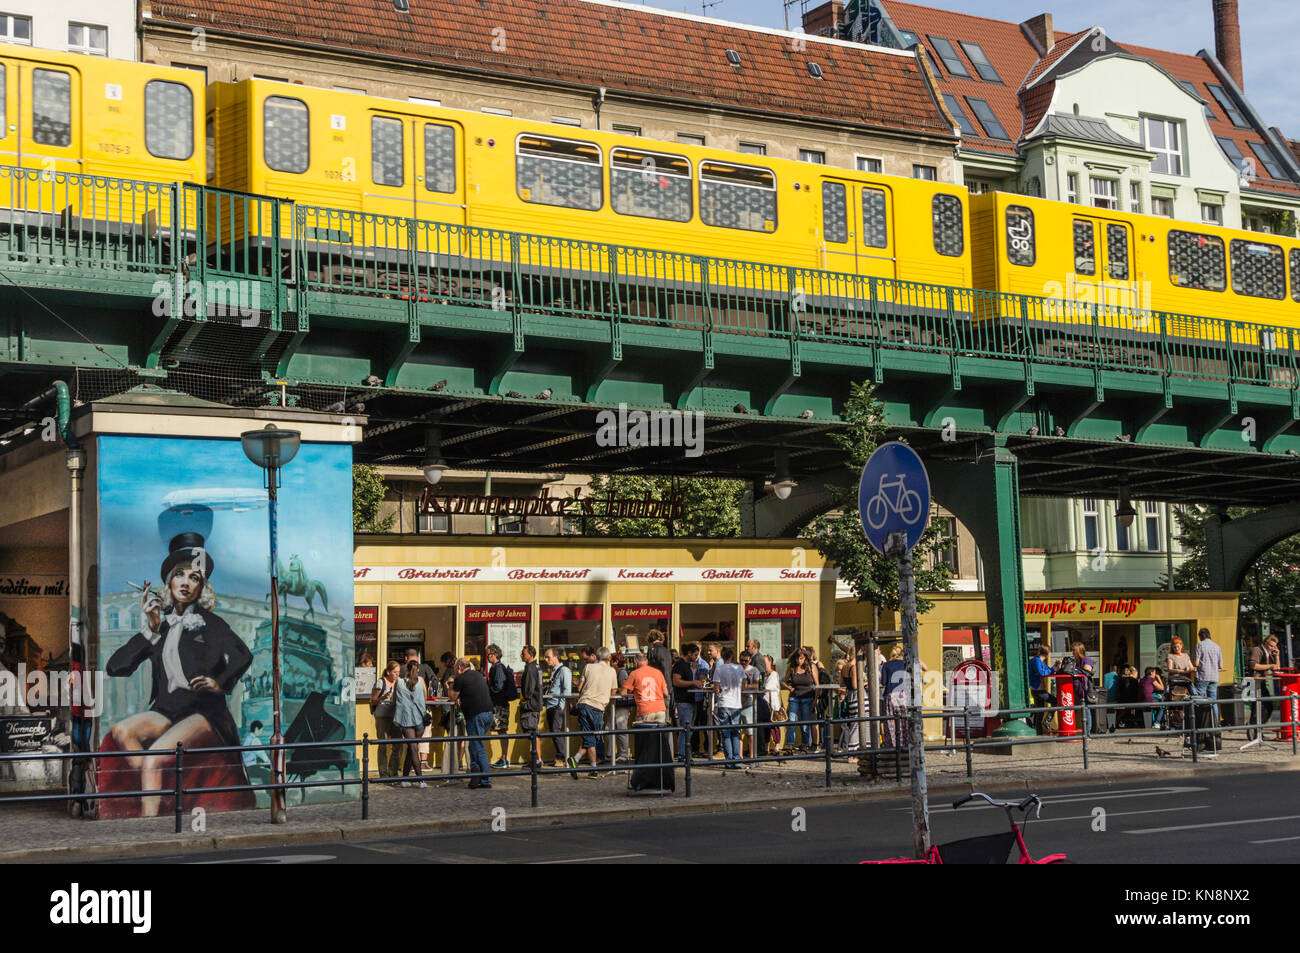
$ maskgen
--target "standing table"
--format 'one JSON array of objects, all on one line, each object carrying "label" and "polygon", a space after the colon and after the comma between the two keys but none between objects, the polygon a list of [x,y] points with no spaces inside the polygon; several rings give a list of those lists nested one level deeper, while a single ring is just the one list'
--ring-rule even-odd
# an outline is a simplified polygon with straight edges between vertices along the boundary
[{"label": "standing table", "polygon": [[[441,743],[443,748],[441,764],[441,770],[444,775],[452,775],[460,773],[459,743],[455,739],[459,737],[457,713],[457,705],[448,698],[434,698],[427,701],[427,707],[449,715],[447,740]],[[441,787],[455,782],[449,780],[442,782]]]}]

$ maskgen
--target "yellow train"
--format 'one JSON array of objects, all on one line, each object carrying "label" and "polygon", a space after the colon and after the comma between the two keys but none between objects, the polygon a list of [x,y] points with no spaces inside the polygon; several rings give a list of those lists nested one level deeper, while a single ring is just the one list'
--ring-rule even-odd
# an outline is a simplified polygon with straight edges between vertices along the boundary
[{"label": "yellow train", "polygon": [[[624,311],[689,320],[697,305],[666,315],[627,288],[677,282],[722,293],[716,323],[763,330],[793,285],[809,312],[835,313],[847,335],[913,335],[878,320],[912,313],[1007,320],[1018,317],[1006,302],[961,291],[972,287],[1059,300],[1036,306],[1035,318],[1072,324],[1099,313],[1110,328],[1146,334],[1152,311],[1192,316],[1165,330],[1184,338],[1222,338],[1210,318],[1295,328],[1300,311],[1300,241],[1002,193],[971,195],[962,187],[259,80],[202,87],[195,72],[0,44],[0,184],[0,203],[10,210],[49,212],[50,221],[93,219],[165,227],[168,185],[203,182],[221,192],[203,207],[183,210],[187,232],[205,215],[210,256],[246,235],[254,246],[296,239],[310,250],[311,278],[324,287],[412,285],[437,294],[495,282],[513,265],[530,274],[532,300],[591,310],[601,277],[617,276]],[[585,290],[542,288],[540,283],[565,273],[586,280]],[[551,236],[521,245],[510,233]],[[445,274],[458,268],[471,277],[450,283]]]}]

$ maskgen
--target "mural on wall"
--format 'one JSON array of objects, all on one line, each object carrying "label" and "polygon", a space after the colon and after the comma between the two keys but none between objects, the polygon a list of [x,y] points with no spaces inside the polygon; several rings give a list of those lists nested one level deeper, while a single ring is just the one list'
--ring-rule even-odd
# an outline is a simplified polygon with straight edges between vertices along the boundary
[{"label": "mural on wall", "polygon": [[[247,460],[237,440],[106,436],[98,438],[99,554],[98,660],[107,676],[98,733],[98,751],[141,751],[268,743],[273,725],[267,495],[262,470]],[[277,511],[281,554],[279,578],[283,730],[287,742],[346,740],[354,734],[351,482],[351,447],[306,443],[283,471]],[[183,767],[186,788],[270,782],[268,752],[231,752],[186,756]],[[97,778],[100,791],[171,789],[175,755],[142,755],[98,759]],[[352,748],[290,749],[285,773],[290,782],[356,775]],[[187,795],[184,806],[218,810],[248,809],[270,803],[262,791]],[[149,816],[172,810],[170,797],[105,799],[99,803],[102,817]],[[290,788],[289,804],[356,797],[351,787]]]}]

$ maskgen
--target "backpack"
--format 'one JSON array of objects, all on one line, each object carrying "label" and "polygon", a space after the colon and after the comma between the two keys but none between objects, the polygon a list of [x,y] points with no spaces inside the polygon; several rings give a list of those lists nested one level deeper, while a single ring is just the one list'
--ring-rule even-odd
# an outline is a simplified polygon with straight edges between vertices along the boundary
[{"label": "backpack", "polygon": [[496,704],[504,705],[518,698],[519,694],[513,671],[510,667],[502,662],[497,663],[499,668],[504,670],[505,682],[504,686],[499,695],[491,700]]},{"label": "backpack", "polygon": [[1067,655],[1058,662],[1056,669],[1058,674],[1067,675],[1072,675],[1076,674],[1076,666],[1074,657],[1071,655]]}]

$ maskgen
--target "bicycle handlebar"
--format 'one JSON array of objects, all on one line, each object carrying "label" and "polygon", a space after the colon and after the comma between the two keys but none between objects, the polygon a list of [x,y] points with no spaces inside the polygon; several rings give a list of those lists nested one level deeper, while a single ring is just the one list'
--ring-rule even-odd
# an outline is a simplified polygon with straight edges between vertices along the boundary
[{"label": "bicycle handlebar", "polygon": [[1035,807],[1035,816],[1037,817],[1041,810],[1041,798],[1036,794],[1032,794],[1017,804],[1013,802],[1002,802],[996,801],[986,794],[979,792],[973,792],[965,795],[953,802],[952,807],[956,809],[975,798],[981,798],[991,806],[1007,809],[1014,808],[1026,813],[1031,806]]}]

